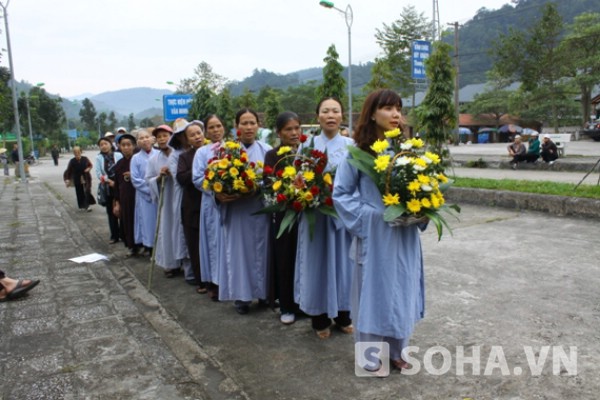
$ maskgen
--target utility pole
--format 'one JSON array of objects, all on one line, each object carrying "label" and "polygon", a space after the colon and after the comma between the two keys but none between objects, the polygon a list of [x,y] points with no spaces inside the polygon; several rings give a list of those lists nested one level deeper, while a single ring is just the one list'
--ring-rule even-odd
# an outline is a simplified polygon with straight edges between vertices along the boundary
[{"label": "utility pole", "polygon": [[440,21],[439,12],[439,7],[438,0],[433,0],[433,8],[432,29],[432,42],[434,42],[440,39],[441,33]]},{"label": "utility pole", "polygon": [[454,44],[455,52],[454,56],[455,68],[454,91],[454,100],[456,123],[456,132],[455,145],[458,145],[460,140],[459,127],[459,119],[460,115],[459,108],[459,77],[460,73],[459,62],[459,23],[457,22],[447,24],[454,27]]}]

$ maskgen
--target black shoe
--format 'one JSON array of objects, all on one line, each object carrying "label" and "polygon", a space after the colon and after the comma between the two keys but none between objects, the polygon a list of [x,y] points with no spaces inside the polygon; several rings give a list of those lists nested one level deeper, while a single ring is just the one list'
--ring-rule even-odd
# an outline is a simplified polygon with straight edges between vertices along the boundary
[{"label": "black shoe", "polygon": [[236,312],[241,315],[249,314],[248,313],[250,308],[248,303],[247,302],[239,301],[236,300],[234,304],[235,306]]}]

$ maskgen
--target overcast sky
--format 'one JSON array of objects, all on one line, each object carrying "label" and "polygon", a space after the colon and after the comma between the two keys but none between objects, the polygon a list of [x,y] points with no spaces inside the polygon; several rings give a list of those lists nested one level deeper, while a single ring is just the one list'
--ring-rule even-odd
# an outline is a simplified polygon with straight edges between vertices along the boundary
[{"label": "overcast sky", "polygon": [[[347,30],[343,15],[334,10],[322,8],[317,0],[10,0],[8,9],[9,25],[16,79],[33,83],[44,82],[47,91],[67,97],[85,93],[96,93],[134,87],[169,88],[165,81],[175,81],[192,76],[194,68],[202,61],[208,62],[215,72],[231,80],[240,80],[250,75],[255,68],[283,74],[310,67],[321,66],[327,49],[332,43],[336,45],[342,64],[347,65],[348,51]],[[352,63],[372,61],[381,51],[374,41],[375,30],[398,19],[404,6],[413,5],[430,20],[433,13],[433,0],[349,0],[354,12],[352,31]],[[510,1],[506,0],[439,0],[441,27],[453,21],[466,22],[481,8],[497,9]],[[6,37],[2,20],[0,46],[6,49]],[[0,64],[8,67],[8,56],[4,51]],[[336,1],[335,6],[344,9],[349,2]]]}]

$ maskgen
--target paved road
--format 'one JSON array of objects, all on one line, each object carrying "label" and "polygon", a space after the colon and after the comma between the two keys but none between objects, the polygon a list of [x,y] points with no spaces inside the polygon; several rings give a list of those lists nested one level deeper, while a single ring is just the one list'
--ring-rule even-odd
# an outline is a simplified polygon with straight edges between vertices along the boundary
[{"label": "paved road", "polygon": [[[237,396],[259,399],[312,399],[333,398],[362,399],[594,399],[600,389],[600,267],[597,247],[600,228],[596,220],[557,217],[547,214],[465,205],[459,222],[453,222],[454,236],[446,235],[439,243],[432,229],[423,234],[426,280],[426,317],[418,326],[410,344],[420,348],[413,354],[423,366],[438,345],[448,349],[449,372],[439,375],[434,374],[443,367],[444,358],[438,352],[428,369],[423,367],[415,376],[403,376],[396,372],[386,379],[359,378],[354,375],[353,346],[351,337],[336,333],[327,341],[317,340],[307,319],[288,327],[281,325],[275,312],[254,306],[248,316],[238,316],[230,303],[215,303],[196,293],[180,279],[164,279],[159,271],[155,272],[152,292],[158,303],[150,306],[135,298],[145,293],[140,284],[147,281],[148,263],[145,259],[123,262],[124,248],[109,246],[105,217],[97,206],[92,213],[76,213],[74,189],[65,189],[60,178],[65,163],[61,158],[61,167],[54,168],[49,162],[31,169],[38,182],[29,186],[51,187],[47,207],[64,208],[64,228],[49,230],[48,212],[39,215],[39,227],[29,225],[36,222],[24,216],[20,220],[43,243],[62,243],[64,229],[82,233],[82,238],[69,243],[76,255],[94,250],[111,255],[111,261],[106,264],[113,276],[101,270],[102,263],[86,266],[71,266],[79,272],[68,277],[74,292],[89,298],[89,291],[84,284],[90,273],[103,275],[109,293],[130,293],[149,325],[140,321],[140,329],[161,342],[166,353],[175,357],[176,383],[205,385],[213,390],[200,393],[207,398],[222,396],[225,387]],[[18,243],[11,238],[15,253],[24,259],[13,267],[33,276],[38,268],[50,280],[59,270],[68,268],[67,251],[45,254],[27,251],[37,238]],[[31,320],[29,313],[42,313],[36,299],[54,292],[52,282],[44,282],[40,290],[24,302],[32,310],[22,311],[13,304],[0,305],[2,329],[16,312]],[[83,375],[64,367],[71,364],[48,352],[41,338],[39,343],[26,342],[29,349],[53,361],[58,378]],[[457,372],[458,354],[462,349],[468,356],[479,353],[480,368],[474,374],[469,363],[464,374]],[[16,381],[26,373],[18,363],[2,367],[3,387]],[[103,375],[103,366],[85,369],[84,377],[91,380]],[[176,324],[165,328],[153,320],[161,315],[172,316]],[[3,331],[0,344],[3,354],[9,343],[19,342],[14,328],[8,343]],[[154,358],[132,358],[137,368],[149,368]],[[3,224],[1,240],[14,236],[14,228]],[[172,383],[155,371],[158,377],[153,390]],[[540,376],[533,372],[527,357],[543,366]],[[11,360],[24,360],[19,347],[11,356]],[[503,365],[503,355],[507,361],[506,376],[493,362]],[[136,377],[125,373],[121,382],[136,382]],[[569,346],[577,347],[576,374],[573,368],[574,354]],[[194,366],[203,373],[201,381],[195,381]],[[122,342],[124,337],[115,332],[114,343]],[[2,207],[14,200],[1,196]],[[30,323],[32,332],[40,329],[37,324]],[[97,307],[103,303],[99,297],[93,304]],[[553,359],[560,368],[553,373]],[[59,387],[62,381],[56,377],[54,381]],[[28,261],[35,262],[35,267],[28,267]]]}]

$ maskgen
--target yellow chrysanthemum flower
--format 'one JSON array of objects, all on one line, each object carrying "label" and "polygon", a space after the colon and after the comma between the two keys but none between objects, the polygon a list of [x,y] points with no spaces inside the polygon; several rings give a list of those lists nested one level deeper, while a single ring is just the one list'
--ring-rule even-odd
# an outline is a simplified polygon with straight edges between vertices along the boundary
[{"label": "yellow chrysanthemum flower", "polygon": [[255,180],[256,178],[256,174],[254,170],[252,169],[248,169],[245,171],[248,178],[252,180]]},{"label": "yellow chrysanthemum flower", "polygon": [[282,181],[278,180],[273,183],[272,188],[274,191],[278,191],[281,187],[282,185]]},{"label": "yellow chrysanthemum flower", "polygon": [[438,174],[437,177],[438,180],[443,183],[447,183],[448,182],[448,178],[443,174]]},{"label": "yellow chrysanthemum flower", "polygon": [[400,135],[401,132],[399,128],[396,128],[396,129],[389,131],[384,132],[384,136],[387,138],[394,138]]},{"label": "yellow chrysanthemum flower", "polygon": [[209,186],[209,181],[205,179],[202,184],[202,188],[205,190],[208,190]]},{"label": "yellow chrysanthemum flower", "polygon": [[287,153],[291,152],[291,147],[287,146],[281,146],[277,152],[277,155],[280,156]]},{"label": "yellow chrysanthemum flower", "polygon": [[223,189],[223,187],[221,183],[219,182],[215,182],[213,185],[213,191],[216,193],[221,193]]},{"label": "yellow chrysanthemum flower", "polygon": [[424,141],[419,138],[413,138],[406,141],[409,142],[410,142],[414,148],[422,148],[424,145]]},{"label": "yellow chrysanthemum flower", "polygon": [[391,156],[389,155],[380,155],[374,160],[375,164],[374,169],[378,172],[385,172],[390,162]]},{"label": "yellow chrysanthemum flower", "polygon": [[436,209],[440,207],[441,205],[439,199],[437,195],[433,195],[430,197],[430,201],[434,209]]},{"label": "yellow chrysanthemum flower", "polygon": [[445,204],[445,200],[442,193],[440,192],[438,192],[437,197],[440,203],[440,207],[441,206]]},{"label": "yellow chrysanthemum flower", "polygon": [[395,205],[399,204],[399,194],[395,193],[397,194],[388,194],[384,195],[382,199],[385,206],[388,206]]},{"label": "yellow chrysanthemum flower", "polygon": [[419,158],[413,158],[412,160],[413,164],[421,167],[426,168],[427,166],[427,164],[423,159]]},{"label": "yellow chrysanthemum flower", "polygon": [[408,184],[408,190],[414,193],[420,191],[421,187],[421,185],[418,180],[414,180]]},{"label": "yellow chrysanthemum flower", "polygon": [[257,161],[256,164],[259,167],[257,168],[261,168],[261,170],[264,166],[264,163],[261,161]]},{"label": "yellow chrysanthemum flower", "polygon": [[303,176],[306,182],[309,182],[313,180],[315,176],[315,173],[312,171],[304,171],[303,174]]},{"label": "yellow chrysanthemum flower", "polygon": [[417,175],[417,180],[422,184],[429,185],[431,180],[429,176],[421,174]]},{"label": "yellow chrysanthemum flower", "polygon": [[205,138],[203,144],[205,145],[210,144],[213,142],[210,140]]},{"label": "yellow chrysanthemum flower", "polygon": [[303,197],[307,202],[311,202],[314,198],[313,194],[309,191],[305,191],[307,192],[304,192]]},{"label": "yellow chrysanthemum flower", "polygon": [[215,172],[213,170],[209,170],[207,178],[209,179],[207,180],[213,180],[215,176]]},{"label": "yellow chrysanthemum flower", "polygon": [[233,188],[234,190],[238,190],[240,191],[246,187],[243,179],[235,179],[233,182]]},{"label": "yellow chrysanthemum flower", "polygon": [[376,140],[370,147],[375,153],[379,154],[385,151],[389,146],[389,144],[387,140]]},{"label": "yellow chrysanthemum flower", "polygon": [[225,147],[228,149],[233,150],[238,149],[241,147],[239,143],[237,142],[229,141],[225,143]]},{"label": "yellow chrysanthemum flower", "polygon": [[235,167],[240,167],[244,165],[239,159],[234,159],[232,162]]},{"label": "yellow chrysanthemum flower", "polygon": [[417,199],[413,199],[409,201],[406,203],[408,211],[415,214],[421,211],[421,202]]},{"label": "yellow chrysanthemum flower", "polygon": [[331,185],[333,183],[331,175],[328,173],[327,173],[323,176],[323,180],[326,184]]},{"label": "yellow chrysanthemum flower", "polygon": [[234,177],[237,177],[239,174],[239,170],[237,168],[233,167],[229,169],[229,174]]},{"label": "yellow chrysanthemum flower", "polygon": [[286,166],[284,169],[282,177],[285,178],[293,178],[295,177],[297,173],[296,169],[292,166]]},{"label": "yellow chrysanthemum flower", "polygon": [[433,164],[439,164],[440,162],[440,157],[435,153],[429,152],[425,152],[425,156],[430,159],[432,160]]},{"label": "yellow chrysanthemum flower", "polygon": [[218,168],[223,169],[225,169],[229,167],[229,160],[225,158],[224,158],[218,161]]},{"label": "yellow chrysanthemum flower", "polygon": [[427,198],[422,198],[421,201],[421,206],[424,208],[431,208],[432,206],[432,205],[431,201]]}]

